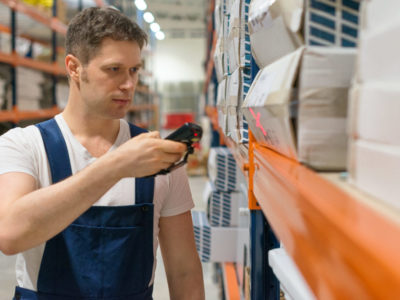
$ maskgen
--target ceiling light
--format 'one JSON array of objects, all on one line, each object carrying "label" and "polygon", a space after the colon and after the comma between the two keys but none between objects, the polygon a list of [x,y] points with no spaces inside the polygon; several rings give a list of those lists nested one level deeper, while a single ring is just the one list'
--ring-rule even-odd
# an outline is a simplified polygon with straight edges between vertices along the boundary
[{"label": "ceiling light", "polygon": [[143,16],[144,20],[148,23],[150,23],[154,22],[154,17],[152,13],[150,12],[145,12]]},{"label": "ceiling light", "polygon": [[164,40],[165,38],[165,34],[161,31],[159,31],[155,33],[156,38],[159,40]]},{"label": "ceiling light", "polygon": [[142,10],[146,10],[147,6],[147,5],[144,0],[135,0],[135,7],[136,5],[137,9]]},{"label": "ceiling light", "polygon": [[159,31],[160,31],[160,25],[157,23],[155,22],[150,24],[150,29],[155,33]]}]

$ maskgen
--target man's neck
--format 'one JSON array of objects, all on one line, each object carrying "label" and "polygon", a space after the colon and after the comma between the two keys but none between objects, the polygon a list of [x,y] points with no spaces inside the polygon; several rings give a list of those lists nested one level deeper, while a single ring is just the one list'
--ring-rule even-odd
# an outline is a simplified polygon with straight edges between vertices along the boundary
[{"label": "man's neck", "polygon": [[114,143],[118,135],[120,128],[120,119],[106,119],[86,113],[82,110],[71,107],[70,101],[62,114],[63,117],[68,126],[75,137],[93,156],[98,157],[105,153]]}]

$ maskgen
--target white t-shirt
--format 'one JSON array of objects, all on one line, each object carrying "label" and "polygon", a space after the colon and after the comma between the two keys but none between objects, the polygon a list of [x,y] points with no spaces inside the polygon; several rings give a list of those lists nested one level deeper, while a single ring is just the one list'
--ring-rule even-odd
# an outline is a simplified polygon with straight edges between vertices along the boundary
[{"label": "white t-shirt", "polygon": [[[39,129],[34,125],[23,128],[13,128],[0,137],[0,174],[11,172],[22,172],[32,175],[36,180],[39,188],[48,187],[51,182],[50,170],[42,138]],[[154,273],[156,265],[156,251],[158,246],[159,218],[177,215],[188,211],[194,207],[186,173],[184,168],[179,168],[169,174],[155,177],[154,198],[154,238],[154,258],[153,275],[150,285],[154,280]],[[37,291],[37,280],[45,244],[44,244],[17,255],[16,272],[18,286]],[[72,172],[73,174],[91,164],[96,160],[73,135],[60,113],[55,118],[65,140],[68,149]],[[115,185],[93,205],[109,206],[130,205],[134,204],[135,198],[135,178],[124,178]],[[120,120],[120,131],[114,144],[108,151],[112,151],[131,138],[129,124],[124,120]]]}]

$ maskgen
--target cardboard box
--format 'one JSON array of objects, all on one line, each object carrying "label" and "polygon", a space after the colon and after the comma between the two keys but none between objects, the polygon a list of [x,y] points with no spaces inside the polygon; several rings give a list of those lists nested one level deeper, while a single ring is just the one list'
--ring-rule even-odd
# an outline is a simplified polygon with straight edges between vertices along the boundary
[{"label": "cardboard box", "polygon": [[253,0],[250,6],[249,26],[251,45],[254,58],[261,69],[280,58],[294,51],[303,44],[308,45],[346,47],[356,47],[358,39],[359,17],[359,6],[360,0],[305,0],[285,0],[275,1]]},{"label": "cardboard box", "polygon": [[251,84],[251,72],[250,68],[240,68],[235,70],[227,79],[226,105],[227,119],[227,128],[226,135],[231,138],[237,143],[244,143],[248,142],[248,126],[247,122],[244,118],[243,114],[240,109],[241,106],[250,88]]},{"label": "cardboard box", "polygon": [[226,79],[224,79],[218,84],[217,91],[217,104],[218,118],[218,122],[219,126],[224,134],[227,132],[227,121],[226,100]]},{"label": "cardboard box", "polygon": [[400,209],[400,187],[399,183],[400,173],[400,146],[387,145],[361,140],[356,140],[351,143],[348,168],[350,176],[350,181],[360,189],[381,200],[396,209]]},{"label": "cardboard box", "polygon": [[320,0],[305,0],[305,18],[304,35],[306,45],[319,45],[326,46],[349,47],[357,47],[359,25],[360,5],[361,0],[332,0],[328,1]]},{"label": "cardboard box", "polygon": [[235,262],[237,257],[237,239],[239,232],[247,230],[243,228],[233,227],[211,227],[208,222],[205,212],[196,211],[192,211],[192,215],[195,238],[196,246],[199,256],[202,262]]},{"label": "cardboard box", "polygon": [[223,191],[227,192],[232,191],[238,191],[240,187],[241,182],[243,182],[243,176],[239,168],[237,167],[236,162],[233,156],[230,152],[228,148],[222,147],[215,147],[210,149],[208,163],[208,171],[209,177],[211,181],[218,191]]},{"label": "cardboard box", "polygon": [[222,192],[217,190],[213,184],[210,182],[207,184],[211,187],[205,187],[205,192],[203,196],[207,206],[208,218],[211,226],[224,227],[235,227],[239,225],[239,209],[243,207],[247,207],[247,199],[245,195],[240,191],[236,192]]},{"label": "cardboard box", "polygon": [[289,54],[302,45],[301,28],[303,20],[303,1],[281,0],[277,1],[253,0],[250,5],[249,20],[248,24],[249,28],[252,54],[258,66],[261,68],[266,66],[285,55]]},{"label": "cardboard box", "polygon": [[361,28],[362,31],[369,31],[369,32],[377,30],[381,27],[386,27],[392,23],[396,22],[399,17],[400,5],[400,1],[396,0],[387,0],[383,3],[382,1],[376,0],[364,0],[361,2],[363,7],[361,11],[361,17],[362,21]]},{"label": "cardboard box", "polygon": [[262,144],[293,159],[298,160],[319,170],[337,170],[344,169],[346,164],[346,132],[347,98],[348,90],[353,73],[353,65],[355,57],[355,49],[317,47],[303,47],[259,71],[242,106],[242,110],[257,141]]},{"label": "cardboard box", "polygon": [[350,94],[349,129],[349,135],[353,138],[376,142],[384,144],[400,146],[400,89],[397,85],[374,83],[359,85],[353,87]]},{"label": "cardboard box", "polygon": [[400,80],[400,61],[399,57],[400,49],[400,41],[396,37],[400,35],[400,19],[399,18],[391,23],[387,23],[387,25],[383,25],[375,30],[369,31],[364,31],[360,36],[360,40],[358,64],[358,80],[362,83],[367,83],[377,81],[390,82],[397,85]]}]

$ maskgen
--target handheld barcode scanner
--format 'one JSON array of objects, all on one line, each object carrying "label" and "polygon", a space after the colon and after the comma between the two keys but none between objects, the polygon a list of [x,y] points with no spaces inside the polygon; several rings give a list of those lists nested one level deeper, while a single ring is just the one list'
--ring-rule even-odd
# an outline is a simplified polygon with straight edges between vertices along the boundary
[{"label": "handheld barcode scanner", "polygon": [[199,125],[192,123],[186,123],[165,138],[166,139],[184,143],[187,145],[187,151],[185,154],[183,159],[179,162],[172,165],[166,169],[159,171],[156,175],[161,175],[166,174],[182,166],[187,163],[188,156],[194,152],[193,143],[199,142],[202,136],[202,129]]}]

